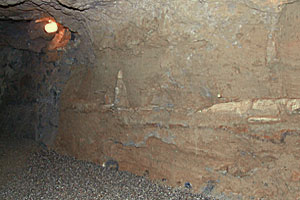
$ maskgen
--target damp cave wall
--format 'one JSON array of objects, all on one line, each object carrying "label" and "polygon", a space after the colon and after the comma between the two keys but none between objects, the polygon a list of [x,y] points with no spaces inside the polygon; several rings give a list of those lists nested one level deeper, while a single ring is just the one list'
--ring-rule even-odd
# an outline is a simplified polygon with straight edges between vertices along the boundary
[{"label": "damp cave wall", "polygon": [[[8,11],[15,8],[1,8],[2,13],[10,19],[30,19],[42,12],[49,13],[79,36],[80,43],[70,43],[62,54],[62,58],[49,65],[63,69],[68,65],[70,74],[62,77],[53,74],[48,78],[58,77],[50,85],[64,79],[60,87],[59,103],[51,109],[55,111],[57,127],[51,130],[55,137],[55,143],[49,142],[56,151],[101,164],[111,158],[119,163],[120,169],[144,176],[146,171],[150,179],[165,180],[165,184],[181,186],[186,182],[191,183],[195,192],[203,192],[207,188],[212,188],[208,193],[218,196],[224,195],[233,199],[246,198],[294,199],[299,197],[299,124],[300,94],[299,69],[300,27],[299,18],[300,2],[296,0],[286,1],[275,0],[261,1],[252,0],[238,1],[88,1],[73,2],[66,0],[40,3],[29,0],[25,6],[22,2],[19,8],[36,7],[34,13],[12,13]],[[53,101],[49,91],[43,94]],[[76,56],[75,62],[67,61]],[[51,135],[44,132],[45,137]]]}]

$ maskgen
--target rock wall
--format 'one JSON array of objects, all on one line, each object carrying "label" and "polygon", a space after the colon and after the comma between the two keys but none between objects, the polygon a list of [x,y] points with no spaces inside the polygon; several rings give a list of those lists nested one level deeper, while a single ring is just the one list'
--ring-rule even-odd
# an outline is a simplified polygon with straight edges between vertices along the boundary
[{"label": "rock wall", "polygon": [[[118,161],[120,170],[125,170],[176,186],[183,186],[187,182],[191,184],[194,191],[213,195],[219,198],[246,199],[300,199],[299,143],[300,129],[298,122],[300,118],[299,67],[300,30],[299,21],[300,0],[246,0],[242,1],[232,0],[218,1],[202,0],[186,1],[182,0],[100,1],[78,1],[60,0],[41,3],[29,1],[40,10],[46,11],[71,30],[81,36],[80,51],[64,54],[66,58],[76,55],[80,61],[71,63],[72,68],[70,77],[63,89],[60,98],[60,112],[57,137],[53,148],[57,151],[102,164],[110,160]],[[10,13],[6,14],[11,18],[19,18]],[[28,14],[21,13],[22,18],[26,18]]]},{"label": "rock wall", "polygon": [[300,2],[264,1],[177,1],[121,1],[110,7],[88,10],[89,16],[88,26],[95,49],[96,59],[95,67],[91,69],[81,67],[74,70],[63,92],[60,119],[59,134],[56,141],[56,149],[83,159],[87,159],[101,164],[112,159],[118,162],[121,170],[126,170],[177,186],[182,186],[187,182],[192,184],[194,191],[208,193],[220,197],[224,196],[245,199],[258,198],[277,199],[288,198],[292,199],[299,198],[299,133],[299,117],[300,101],[298,81],[299,73],[299,17]]},{"label": "rock wall", "polygon": [[67,65],[63,70],[56,61],[60,55],[55,55],[53,61],[49,60],[49,54],[40,54],[24,50],[21,50],[10,47],[5,47],[0,50],[1,64],[0,76],[1,86],[0,106],[1,112],[0,119],[1,123],[0,125],[1,135],[29,138],[43,143],[47,145],[53,143],[58,127],[58,119],[59,99],[62,87],[68,76],[70,69]]},{"label": "rock wall", "polygon": [[[81,54],[73,55],[78,50],[76,46],[81,43],[78,34],[74,33],[68,48],[64,48],[56,49],[57,45],[61,45],[60,41],[54,40],[56,34],[48,35],[43,29],[42,23],[36,23],[37,16],[32,15],[31,18],[23,18],[19,16],[18,20],[8,17],[0,21],[0,81],[1,85],[0,92],[0,136],[12,136],[28,138],[32,139],[45,145],[53,144],[58,128],[59,105],[60,95],[63,87],[70,74],[71,65],[80,63]],[[68,42],[71,33],[67,31],[69,38],[65,40],[63,36],[63,41]],[[40,12],[40,17],[45,16]],[[62,25],[59,26],[64,30]]]}]

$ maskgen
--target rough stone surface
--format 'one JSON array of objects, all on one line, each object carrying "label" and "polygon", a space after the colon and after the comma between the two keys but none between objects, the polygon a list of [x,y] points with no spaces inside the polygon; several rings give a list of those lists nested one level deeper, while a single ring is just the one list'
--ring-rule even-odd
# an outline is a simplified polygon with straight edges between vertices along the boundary
[{"label": "rough stone surface", "polygon": [[25,0],[3,0],[5,1],[1,1],[0,4],[2,6],[13,6],[14,5],[23,3]]},{"label": "rough stone surface", "polygon": [[[100,164],[110,159],[118,160],[120,170],[127,170],[141,175],[147,171],[150,178],[157,179],[165,178],[170,185],[182,185],[186,182],[191,182],[195,191],[202,192],[206,188],[212,187],[210,193],[217,195],[221,193],[241,195],[246,199],[257,198],[279,199],[288,197],[292,199],[299,197],[299,183],[295,182],[297,176],[295,170],[299,164],[298,149],[299,138],[298,111],[299,97],[296,77],[299,66],[295,60],[297,49],[289,49],[295,56],[289,59],[289,53],[280,47],[289,41],[296,48],[298,29],[285,31],[287,24],[285,20],[289,19],[289,24],[298,23],[296,7],[300,4],[296,2],[268,1],[189,1],[147,2],[123,1],[112,7],[103,9],[100,16],[93,9],[84,12],[89,13],[90,27],[99,27],[90,30],[97,60],[95,68],[91,69],[82,68],[74,71],[62,95],[59,135],[56,141],[56,149],[83,159],[88,159]],[[124,89],[120,91],[118,73],[122,70],[122,84]],[[119,93],[125,103],[118,105],[120,97]],[[289,34],[296,35],[291,38]]]},{"label": "rough stone surface", "polygon": [[[101,164],[113,159],[119,163],[119,169],[129,171],[139,175],[146,173],[153,179],[163,179],[170,185],[184,185],[188,182],[192,185],[194,191],[216,195],[223,194],[245,199],[296,199],[300,197],[299,173],[300,101],[299,63],[300,33],[299,19],[300,2],[296,0],[266,0],[222,1],[198,0],[190,1],[178,0],[166,1],[136,0],[118,1],[37,1],[33,0],[20,5],[18,9],[12,8],[0,8],[0,12],[8,19],[31,19],[45,10],[59,22],[80,36],[81,42],[77,47],[80,51],[77,63],[72,64],[71,75],[60,96],[60,116],[57,136],[53,148],[60,152]],[[25,13],[26,8],[37,6],[37,10]]]},{"label": "rough stone surface", "polygon": [[[1,111],[0,118],[0,126],[1,134],[12,135],[20,137],[30,138],[48,145],[53,143],[58,127],[58,115],[60,94],[64,85],[70,73],[70,66],[76,62],[76,55],[72,55],[76,50],[76,44],[81,41],[77,38],[70,42],[69,49],[63,49],[61,45],[64,41],[63,36],[61,40],[56,40],[55,34],[49,36],[44,32],[42,24],[34,21],[24,21],[2,20],[0,24],[1,29],[0,34],[0,55],[1,59],[0,64],[0,79],[1,83],[0,96],[0,107]],[[59,25],[61,30],[66,32],[65,28]],[[70,32],[67,31],[70,37]],[[69,38],[64,40],[69,41]]]}]

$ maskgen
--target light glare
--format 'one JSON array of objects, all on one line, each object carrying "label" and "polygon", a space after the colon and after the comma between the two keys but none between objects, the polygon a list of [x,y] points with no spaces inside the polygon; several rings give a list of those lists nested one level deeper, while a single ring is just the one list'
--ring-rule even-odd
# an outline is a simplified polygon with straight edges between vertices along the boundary
[{"label": "light glare", "polygon": [[53,33],[57,31],[58,29],[57,23],[53,21],[49,20],[49,24],[48,22],[45,26],[45,31],[48,33]]}]

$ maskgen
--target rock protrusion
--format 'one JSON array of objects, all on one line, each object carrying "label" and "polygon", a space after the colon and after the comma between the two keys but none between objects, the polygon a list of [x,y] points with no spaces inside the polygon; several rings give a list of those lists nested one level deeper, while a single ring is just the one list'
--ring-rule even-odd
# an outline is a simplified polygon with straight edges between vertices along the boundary
[{"label": "rock protrusion", "polygon": [[127,96],[127,90],[125,84],[123,80],[123,73],[120,69],[117,76],[117,78],[115,90],[115,96],[114,103],[116,107],[129,107],[129,102]]}]

